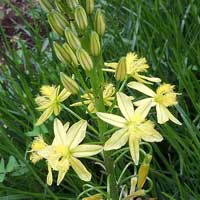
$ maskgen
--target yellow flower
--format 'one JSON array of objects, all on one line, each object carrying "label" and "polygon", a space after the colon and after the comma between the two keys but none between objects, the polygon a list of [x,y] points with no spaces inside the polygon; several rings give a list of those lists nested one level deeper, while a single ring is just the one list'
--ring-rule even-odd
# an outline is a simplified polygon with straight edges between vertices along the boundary
[{"label": "yellow flower", "polygon": [[31,153],[30,158],[31,162],[35,164],[37,162],[42,159],[44,158],[38,154],[38,152],[43,150],[45,149],[47,145],[44,141],[43,137],[41,135],[37,137],[36,137],[33,142],[31,146],[31,150],[30,151]]},{"label": "yellow flower", "polygon": [[137,108],[135,111],[132,103],[131,98],[124,94],[125,93],[118,92],[117,95],[117,100],[119,108],[124,117],[124,118],[117,115],[105,113],[98,112],[97,115],[99,118],[108,123],[119,128],[111,137],[105,144],[104,149],[106,151],[120,148],[126,144],[128,140],[129,141],[129,145],[132,158],[136,165],[138,165],[139,159],[139,146],[141,139],[148,142],[158,142],[162,141],[162,137],[154,128],[154,124],[153,122],[149,120],[145,120],[146,114],[142,112],[142,108]]},{"label": "yellow flower", "polygon": [[53,180],[52,175],[52,170],[58,171],[57,185],[59,185],[63,179],[65,175],[71,166],[80,178],[85,181],[90,181],[91,177],[90,173],[78,158],[87,157],[97,154],[102,151],[102,146],[98,145],[83,144],[79,145],[85,137],[86,133],[87,123],[86,121],[82,120],[74,124],[69,128],[69,122],[63,125],[60,120],[56,119],[54,121],[54,133],[55,137],[51,145],[46,146],[46,148],[37,152],[40,156],[46,159],[48,164],[48,169],[47,182],[50,186]]},{"label": "yellow flower", "polygon": [[60,93],[60,86],[56,87],[52,86],[50,86],[44,85],[46,86],[42,86],[40,90],[41,94],[41,96],[37,96],[35,100],[38,105],[37,110],[41,111],[45,111],[43,113],[37,121],[36,124],[38,126],[40,125],[49,118],[52,114],[53,112],[56,116],[60,113],[61,109],[61,103],[69,97],[71,93],[65,89],[63,89]]},{"label": "yellow flower", "polygon": [[[82,102],[78,102],[71,105],[72,106],[77,106],[88,105],[88,108],[89,112],[94,113],[98,112],[97,111],[95,105],[95,99],[93,93],[91,92],[92,93],[87,93],[81,96],[82,99],[87,99]],[[115,86],[114,88],[113,84],[106,84],[103,93],[103,97],[104,105],[109,107],[112,105],[112,101],[116,98],[112,96],[115,94]]]},{"label": "yellow flower", "polygon": [[[150,82],[159,82],[162,81],[158,78],[153,77],[149,77],[139,74],[142,73],[147,72],[147,70],[149,67],[145,58],[138,58],[138,55],[132,52],[129,52],[126,56],[126,68],[127,66],[126,72],[128,76],[132,77],[139,82],[149,84],[153,84]],[[118,65],[118,63],[113,62],[111,63],[105,63],[105,66],[112,68],[113,69],[104,69],[104,71],[114,72],[114,74]]]},{"label": "yellow flower", "polygon": [[156,106],[157,115],[157,119],[159,124],[162,124],[170,120],[179,125],[181,125],[181,122],[173,116],[169,110],[166,108],[177,104],[177,100],[176,99],[177,93],[176,93],[173,91],[174,87],[173,85],[167,84],[163,84],[157,88],[156,92],[155,92],[148,87],[143,84],[136,82],[133,81],[133,82],[128,83],[128,87],[140,91],[150,97],[134,102],[135,105],[139,107],[143,108],[143,113],[144,111],[147,115],[151,108],[152,107]]}]

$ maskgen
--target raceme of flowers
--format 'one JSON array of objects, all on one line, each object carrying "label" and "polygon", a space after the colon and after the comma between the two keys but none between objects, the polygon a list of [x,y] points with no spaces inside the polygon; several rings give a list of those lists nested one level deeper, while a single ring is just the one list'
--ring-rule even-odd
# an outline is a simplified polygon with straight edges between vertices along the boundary
[{"label": "raceme of flowers", "polygon": [[[78,157],[85,157],[97,154],[103,150],[108,151],[121,148],[123,146],[128,142],[131,156],[135,164],[138,165],[139,161],[140,144],[142,140],[149,142],[159,142],[163,140],[163,138],[155,128],[155,122],[147,119],[150,109],[155,106],[156,107],[158,123],[162,124],[169,120],[180,125],[181,124],[171,113],[167,108],[177,104],[177,98],[176,100],[177,93],[174,92],[174,86],[169,84],[161,84],[155,92],[143,83],[132,81],[126,85],[129,87],[145,94],[150,97],[135,101],[133,97],[129,96],[122,92],[116,92],[117,105],[114,107],[119,109],[123,116],[121,116],[109,113],[97,112],[95,105],[94,95],[92,93],[86,93],[80,97],[87,100],[81,101],[83,102],[74,103],[70,106],[81,106],[88,105],[88,110],[92,113],[96,113],[99,118],[107,123],[119,128],[105,143],[103,148],[99,145],[91,145],[91,147],[85,145],[76,148],[82,152],[79,154],[75,150],[71,150],[69,144],[65,144],[66,138],[70,139],[66,134],[69,124],[63,126],[61,122],[56,118],[54,122],[54,128],[55,138],[52,145],[47,145],[41,137],[35,139],[32,145],[32,150],[31,159],[34,164],[41,159],[47,159],[48,171],[49,171],[47,180],[48,184],[52,184],[52,170],[59,172],[57,183],[59,185],[70,166],[74,169],[82,180],[88,181],[91,179],[91,175],[76,157],[78,155],[82,155]],[[61,110],[60,104],[67,100],[71,93],[64,88],[60,93],[60,86],[57,87],[53,86],[41,86],[41,96],[36,97],[36,102],[39,106],[37,109],[44,112],[38,120],[37,125],[44,123],[53,113],[57,117]],[[113,84],[107,84],[103,90],[104,104],[109,108],[115,99],[115,88]],[[84,152],[84,148],[89,148],[91,151]],[[37,145],[42,147],[40,148],[36,148]],[[76,164],[81,166],[78,167],[74,166]],[[63,140],[59,140],[58,138],[63,138]],[[139,62],[143,65],[143,61]],[[80,172],[76,170],[80,168]]]},{"label": "raceme of flowers", "polygon": [[[162,83],[161,79],[156,77],[152,77],[149,72],[150,67],[147,62],[146,58],[141,58],[134,52],[129,52],[117,62],[104,62],[102,55],[102,46],[101,39],[105,32],[105,20],[101,9],[97,9],[93,17],[94,9],[94,0],[85,0],[85,8],[76,0],[67,1],[66,6],[56,1],[56,11],[47,0],[39,0],[40,5],[47,14],[49,23],[52,29],[62,40],[53,43],[55,53],[63,66],[63,72],[66,68],[68,74],[61,72],[60,77],[63,86],[54,86],[45,85],[41,87],[40,93],[35,99],[38,106],[36,109],[42,113],[35,125],[39,126],[45,123],[52,115],[54,118],[54,138],[51,144],[46,143],[42,135],[36,137],[32,143],[30,153],[30,160],[35,164],[41,160],[46,161],[48,171],[47,178],[48,185],[52,185],[53,181],[53,173],[57,171],[57,186],[61,183],[70,168],[72,168],[80,179],[86,181],[90,181],[92,177],[91,173],[92,169],[87,169],[80,160],[99,154],[106,159],[104,151],[108,151],[120,149],[128,143],[131,158],[136,166],[140,163],[140,157],[141,143],[161,142],[163,139],[162,135],[156,130],[156,122],[152,120],[155,114],[151,111],[155,106],[157,120],[158,124],[163,124],[170,120],[176,124],[181,125],[181,122],[168,110],[178,104],[177,96],[181,94],[175,92],[175,86],[167,83]],[[138,177],[132,179],[137,188],[132,188],[130,194],[131,198],[146,194],[142,188],[147,178],[151,157],[148,153],[140,167]],[[88,144],[80,144],[88,135],[86,131],[87,126],[91,131],[95,129],[95,134],[99,135],[99,140]],[[78,121],[70,126],[69,121],[63,125],[62,120],[58,119],[61,112],[66,112],[66,116],[72,114]],[[88,122],[72,110],[76,105],[89,115],[87,115]],[[104,132],[110,131],[110,134],[100,133],[102,123],[108,129]],[[70,114],[64,109],[66,101],[70,100],[70,104],[67,108]],[[113,126],[115,131],[111,132],[110,125]],[[96,197],[101,198],[101,194],[95,194]],[[129,95],[129,91],[133,92],[133,96]],[[90,23],[92,18],[95,23]],[[110,76],[114,72],[114,77]],[[138,92],[143,94],[138,96]],[[97,131],[94,127],[98,127]]]}]

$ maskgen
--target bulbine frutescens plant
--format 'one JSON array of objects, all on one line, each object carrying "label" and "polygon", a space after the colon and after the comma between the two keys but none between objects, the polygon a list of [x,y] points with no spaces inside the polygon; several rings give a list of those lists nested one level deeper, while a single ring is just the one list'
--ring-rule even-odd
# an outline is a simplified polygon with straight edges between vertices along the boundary
[{"label": "bulbine frutescens plant", "polygon": [[[54,1],[54,7],[50,4],[48,0],[39,0],[41,6],[47,13],[49,23],[53,31],[60,36],[60,40],[53,44],[54,50],[58,58],[65,68],[70,69],[70,75],[60,71],[60,78],[62,85],[54,86],[54,84],[41,86],[40,95],[36,96],[37,109],[42,112],[36,123],[37,126],[41,125],[52,116],[55,116],[53,125],[54,133],[54,138],[51,144],[47,143],[42,135],[35,138],[31,146],[31,150],[30,160],[35,163],[43,159],[46,161],[48,170],[47,181],[48,186],[53,184],[53,172],[57,171],[57,185],[60,185],[71,167],[83,181],[90,181],[92,177],[91,170],[95,174],[95,170],[87,169],[80,160],[99,154],[102,159],[100,164],[104,166],[106,173],[107,185],[101,194],[98,189],[98,194],[92,194],[84,199],[110,199],[114,200],[123,199],[133,199],[136,197],[146,195],[151,189],[153,184],[148,175],[149,168],[152,157],[152,149],[150,143],[163,141],[163,137],[155,128],[156,123],[163,124],[170,120],[175,123],[181,125],[177,118],[170,112],[168,108],[177,104],[176,98],[178,94],[174,92],[174,86],[166,83],[162,83],[161,79],[153,77],[148,73],[149,66],[145,58],[140,58],[136,53],[130,52],[125,56],[120,58],[119,62],[104,62],[102,54],[102,38],[105,32],[106,27],[104,15],[101,9],[95,9],[94,0],[69,0],[65,1],[57,0]],[[115,168],[122,156],[130,155],[130,162],[126,164],[119,177],[116,176]],[[73,115],[78,121],[72,125],[68,122],[59,120],[59,115],[62,110]],[[82,144],[82,142],[87,136],[86,130],[97,136],[98,141],[92,141],[92,144]],[[82,108],[87,114],[88,118],[84,119],[72,110],[76,105]],[[122,181],[123,176],[130,165],[132,165],[135,173],[127,179]],[[64,102],[73,96],[78,98],[70,107],[65,107]],[[155,107],[157,120],[154,120],[154,112],[149,112]],[[128,94],[130,90],[136,93],[134,97]],[[153,91],[153,84],[157,85],[156,92]],[[88,193],[83,193],[76,198],[81,198]],[[129,193],[125,188],[128,180]],[[128,143],[129,151],[126,148],[121,148]],[[142,93],[148,97],[138,96],[137,95]],[[116,150],[114,153],[110,150]]]}]

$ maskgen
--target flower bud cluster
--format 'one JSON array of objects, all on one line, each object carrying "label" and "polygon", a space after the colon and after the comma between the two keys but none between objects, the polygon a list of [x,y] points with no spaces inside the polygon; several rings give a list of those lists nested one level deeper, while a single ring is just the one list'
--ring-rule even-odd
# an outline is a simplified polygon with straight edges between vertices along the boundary
[{"label": "flower bud cluster", "polygon": [[76,67],[80,64],[85,71],[91,71],[95,65],[93,58],[100,56],[101,52],[101,44],[100,37],[104,36],[106,26],[104,17],[103,13],[101,9],[97,9],[95,13],[94,12],[95,7],[94,0],[85,0],[84,6],[77,0],[70,0],[63,2],[55,0],[55,3],[57,10],[50,4],[48,0],[38,0],[43,10],[48,13],[48,21],[53,31],[63,38],[65,41],[64,45],[57,42],[54,43],[54,50],[58,58],[63,64],[71,66]]}]

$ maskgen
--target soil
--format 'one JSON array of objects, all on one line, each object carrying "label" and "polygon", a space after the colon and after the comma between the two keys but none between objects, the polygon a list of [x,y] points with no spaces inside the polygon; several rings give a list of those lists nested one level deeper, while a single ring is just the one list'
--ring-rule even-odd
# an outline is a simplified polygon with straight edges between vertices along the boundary
[{"label": "soil", "polygon": [[[10,41],[12,46],[18,38],[20,38],[26,41],[29,47],[34,45],[31,37],[24,31],[19,27],[23,27],[24,23],[22,19],[16,13],[7,3],[1,3],[1,0],[0,1],[0,25],[3,29],[7,37],[8,41]],[[31,8],[32,9],[36,7],[36,4],[38,4],[36,0],[32,0],[32,3],[29,2],[31,1],[23,0],[9,0],[12,5],[18,8],[20,12],[31,25],[34,26],[33,21],[30,16],[27,15],[27,14]],[[1,32],[0,34],[0,48],[3,48],[3,43],[1,35]]]}]

